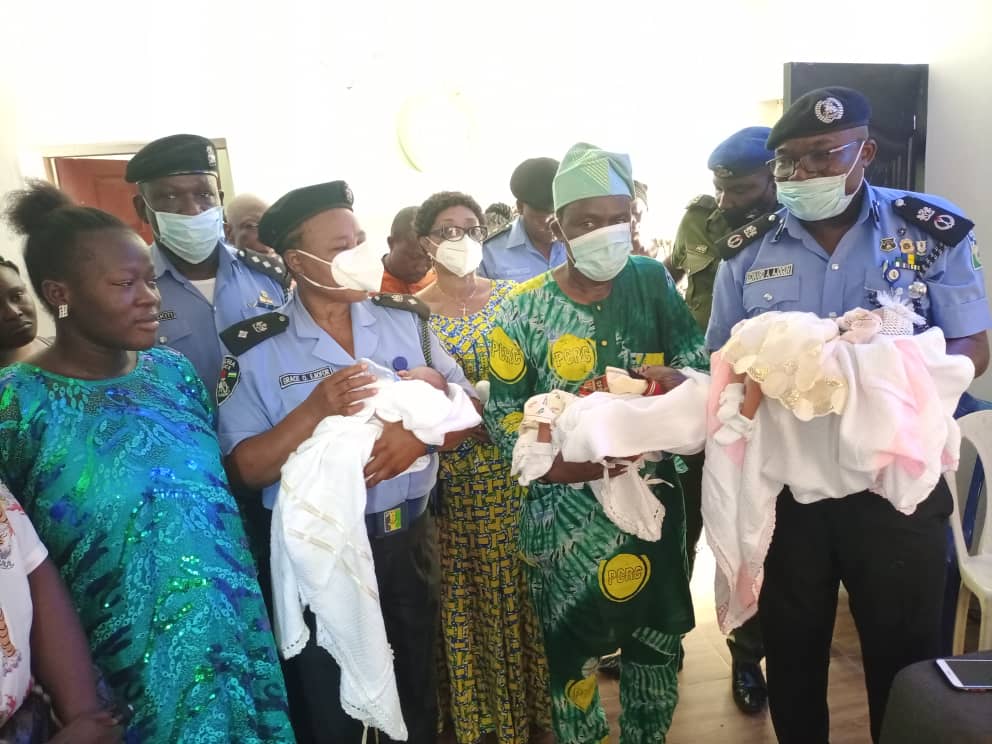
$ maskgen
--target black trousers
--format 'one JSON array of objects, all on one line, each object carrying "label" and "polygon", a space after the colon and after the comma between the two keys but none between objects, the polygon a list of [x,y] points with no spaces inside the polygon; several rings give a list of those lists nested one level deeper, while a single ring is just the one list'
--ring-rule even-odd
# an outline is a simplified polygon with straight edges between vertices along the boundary
[{"label": "black trousers", "polygon": [[[424,513],[406,531],[371,540],[371,544],[387,638],[393,650],[395,670],[403,718],[409,733],[408,744],[435,744],[438,720],[436,669],[434,655],[439,622],[439,564],[435,526],[430,513]],[[298,738],[320,744],[358,744],[362,740],[363,726],[344,712],[339,704],[340,670],[330,654],[316,644],[312,615],[307,611],[306,619],[311,631],[311,639],[301,653],[289,661],[289,667],[299,681],[309,732],[296,731]],[[393,741],[380,732],[378,741],[382,744]]]},{"label": "black trousers", "polygon": [[[696,548],[703,527],[701,509],[701,486],[704,457],[702,453],[695,455],[681,456],[689,470],[679,475],[685,501],[687,550],[689,555],[690,575],[693,568]],[[727,639],[727,643],[734,661],[738,663],[759,663],[764,655],[764,650],[759,619],[755,616],[733,631]]]},{"label": "black trousers", "polygon": [[775,531],[765,565],[765,575],[759,603],[759,615],[765,643],[770,712],[780,744],[824,744],[829,741],[829,717],[827,703],[828,668],[840,581],[844,582],[861,644],[873,741],[878,741],[888,695],[895,674],[906,665],[939,655],[942,599],[945,575],[945,531],[952,500],[943,480],[911,516],[904,515],[875,493],[864,492],[804,505],[797,503],[787,488],[778,496]]}]

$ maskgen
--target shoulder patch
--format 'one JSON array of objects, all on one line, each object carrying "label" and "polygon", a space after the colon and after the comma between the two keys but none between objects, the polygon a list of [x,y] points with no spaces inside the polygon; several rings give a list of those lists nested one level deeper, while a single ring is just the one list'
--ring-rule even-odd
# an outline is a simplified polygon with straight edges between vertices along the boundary
[{"label": "shoulder patch", "polygon": [[431,314],[429,306],[425,303],[412,295],[402,294],[378,294],[372,296],[371,300],[374,305],[385,308],[402,310],[415,313],[423,320],[427,320]]},{"label": "shoulder patch", "polygon": [[277,312],[267,313],[244,320],[230,326],[220,333],[220,337],[227,348],[233,355],[238,356],[244,353],[263,341],[280,334],[288,328],[289,322],[288,318],[285,314]]},{"label": "shoulder patch", "polygon": [[931,235],[943,244],[950,246],[958,244],[965,239],[974,226],[973,222],[962,216],[951,212],[942,207],[913,196],[906,195],[895,200],[892,204],[893,211],[906,221]]},{"label": "shoulder patch", "polygon": [[510,220],[495,231],[487,236],[483,243],[484,244],[489,241],[510,231],[515,221],[516,220]]},{"label": "shoulder patch", "polygon": [[289,288],[291,281],[289,274],[281,257],[268,255],[245,249],[236,249],[236,257],[252,270],[270,277],[275,280],[285,289]]},{"label": "shoulder patch", "polygon": [[717,208],[717,204],[716,200],[712,195],[706,194],[702,194],[697,196],[686,205],[686,209],[704,209],[708,211],[711,211]]},{"label": "shoulder patch", "polygon": [[738,254],[748,245],[761,237],[781,222],[783,214],[776,212],[763,215],[716,241],[714,247],[719,256],[724,260],[728,260]]},{"label": "shoulder patch", "polygon": [[222,404],[232,394],[240,379],[240,368],[239,363],[236,357],[229,355],[225,355],[216,389],[216,399],[218,405]]}]

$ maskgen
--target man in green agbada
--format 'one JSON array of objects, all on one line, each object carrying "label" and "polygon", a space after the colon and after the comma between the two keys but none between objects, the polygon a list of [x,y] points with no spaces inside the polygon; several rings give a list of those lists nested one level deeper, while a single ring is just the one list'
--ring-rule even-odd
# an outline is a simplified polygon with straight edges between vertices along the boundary
[{"label": "man in green agbada", "polygon": [[[607,517],[586,483],[603,477],[602,464],[564,462],[559,456],[541,482],[532,484],[521,512],[520,541],[528,582],[543,631],[549,666],[555,736],[563,744],[602,742],[610,731],[596,691],[598,657],[623,647],[620,693],[622,743],[664,742],[676,704],[679,640],[694,624],[688,580],[683,499],[672,458],[645,465],[641,472],[660,481],[651,488],[666,510],[660,541],[648,543],[620,530]],[[634,190],[629,158],[580,143],[567,152],[554,180],[555,231],[568,245],[568,262],[519,286],[503,306],[491,338],[491,392],[486,414],[489,429],[509,460],[526,400],[534,395],[557,389],[575,393],[585,381],[603,374],[607,366],[630,368],[646,365],[708,368],[701,333],[664,268],[652,259],[631,255],[630,208]],[[673,368],[665,372],[669,389],[685,379]]]}]

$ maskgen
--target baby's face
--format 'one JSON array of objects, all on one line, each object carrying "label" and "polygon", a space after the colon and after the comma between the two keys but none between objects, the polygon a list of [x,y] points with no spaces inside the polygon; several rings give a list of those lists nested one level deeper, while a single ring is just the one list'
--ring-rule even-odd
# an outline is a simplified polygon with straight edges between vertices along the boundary
[{"label": "baby's face", "polygon": [[443,392],[447,392],[447,381],[439,372],[428,366],[421,366],[410,369],[404,379],[412,379],[426,382],[435,388]]}]

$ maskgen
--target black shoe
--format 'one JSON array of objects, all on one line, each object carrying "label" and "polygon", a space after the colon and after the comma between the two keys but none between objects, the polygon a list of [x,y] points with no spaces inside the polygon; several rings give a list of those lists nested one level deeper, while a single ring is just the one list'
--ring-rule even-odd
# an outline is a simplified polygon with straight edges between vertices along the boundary
[{"label": "black shoe", "polygon": [[621,654],[619,651],[611,655],[607,656],[601,658],[599,664],[598,671],[608,678],[618,680],[620,676],[621,664]]},{"label": "black shoe", "polygon": [[732,667],[732,692],[735,703],[742,712],[749,714],[757,713],[763,710],[767,702],[767,689],[765,680],[759,664],[751,662],[735,662]]}]

